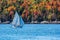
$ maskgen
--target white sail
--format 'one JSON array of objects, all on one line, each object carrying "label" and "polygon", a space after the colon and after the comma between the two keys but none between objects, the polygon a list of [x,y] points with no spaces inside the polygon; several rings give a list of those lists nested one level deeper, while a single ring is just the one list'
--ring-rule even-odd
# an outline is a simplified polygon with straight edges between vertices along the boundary
[{"label": "white sail", "polygon": [[20,26],[20,17],[18,15],[17,19],[16,26]]},{"label": "white sail", "polygon": [[20,25],[20,21],[18,13],[16,12],[13,20],[11,24],[16,26]]},{"label": "white sail", "polygon": [[15,26],[23,26],[24,22],[24,20],[23,22],[21,15],[20,18],[17,12],[16,12],[13,20],[11,24]]}]

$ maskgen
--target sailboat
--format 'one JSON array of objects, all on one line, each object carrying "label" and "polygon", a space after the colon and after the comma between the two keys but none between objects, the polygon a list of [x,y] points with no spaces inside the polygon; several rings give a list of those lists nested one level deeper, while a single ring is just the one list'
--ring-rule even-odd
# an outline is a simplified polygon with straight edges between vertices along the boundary
[{"label": "sailboat", "polygon": [[13,25],[13,27],[23,26],[24,24],[24,22],[21,16],[19,16],[17,12],[16,12],[14,16],[14,18],[11,24]]}]

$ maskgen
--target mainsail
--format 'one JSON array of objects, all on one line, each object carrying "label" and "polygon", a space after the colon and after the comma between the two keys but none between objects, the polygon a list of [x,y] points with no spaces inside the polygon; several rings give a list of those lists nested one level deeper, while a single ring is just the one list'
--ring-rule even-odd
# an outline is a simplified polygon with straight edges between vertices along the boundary
[{"label": "mainsail", "polygon": [[16,12],[14,16],[14,18],[11,24],[15,26],[23,26],[24,22],[21,16],[19,16],[17,12]]}]

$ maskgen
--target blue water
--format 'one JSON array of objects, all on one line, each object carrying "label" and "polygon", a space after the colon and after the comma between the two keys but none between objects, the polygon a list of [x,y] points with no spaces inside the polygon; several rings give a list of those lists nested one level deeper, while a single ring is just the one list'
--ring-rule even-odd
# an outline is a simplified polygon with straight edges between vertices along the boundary
[{"label": "blue water", "polygon": [[0,24],[0,40],[60,40],[60,24],[24,24],[22,28],[18,27],[17,28],[13,28],[11,24]]}]

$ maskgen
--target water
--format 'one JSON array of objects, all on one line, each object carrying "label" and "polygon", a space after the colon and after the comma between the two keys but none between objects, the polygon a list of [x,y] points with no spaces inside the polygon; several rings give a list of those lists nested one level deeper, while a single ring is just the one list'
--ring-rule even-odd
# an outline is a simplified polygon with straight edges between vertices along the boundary
[{"label": "water", "polygon": [[0,24],[0,40],[60,40],[60,24],[24,24],[24,26],[22,28],[18,27],[17,28],[13,28],[12,25],[8,24]]}]

